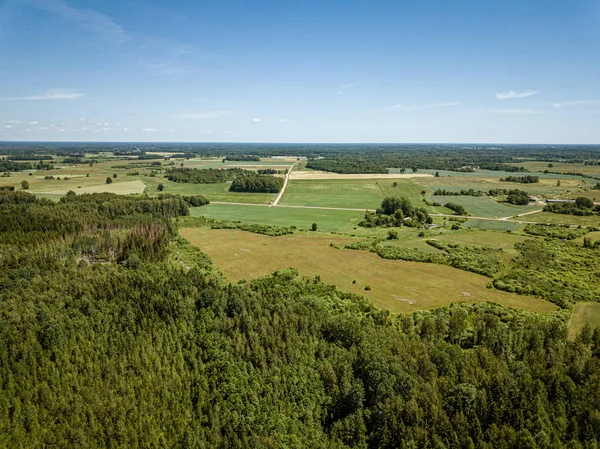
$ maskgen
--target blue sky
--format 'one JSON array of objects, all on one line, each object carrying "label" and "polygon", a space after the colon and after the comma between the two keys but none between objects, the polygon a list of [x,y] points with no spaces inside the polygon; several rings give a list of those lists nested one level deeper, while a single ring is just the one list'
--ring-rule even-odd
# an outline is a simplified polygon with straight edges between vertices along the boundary
[{"label": "blue sky", "polygon": [[365,142],[600,143],[600,1],[585,0],[337,1],[282,1],[195,1],[5,0],[0,2],[0,140],[100,141]]}]

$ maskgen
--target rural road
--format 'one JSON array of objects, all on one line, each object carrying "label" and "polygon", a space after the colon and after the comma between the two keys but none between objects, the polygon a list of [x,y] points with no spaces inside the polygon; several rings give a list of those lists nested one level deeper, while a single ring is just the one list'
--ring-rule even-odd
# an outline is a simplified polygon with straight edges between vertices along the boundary
[{"label": "rural road", "polygon": [[289,169],[287,172],[285,179],[284,184],[281,190],[276,198],[273,203],[272,206],[277,206],[280,200],[284,193],[288,183],[290,175],[293,169],[301,160],[300,157]]}]

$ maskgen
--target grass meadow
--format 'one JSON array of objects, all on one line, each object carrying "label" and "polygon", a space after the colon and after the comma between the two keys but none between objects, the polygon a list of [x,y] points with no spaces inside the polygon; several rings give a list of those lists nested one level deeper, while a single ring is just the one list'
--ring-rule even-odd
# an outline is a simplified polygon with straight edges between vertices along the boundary
[{"label": "grass meadow", "polygon": [[569,320],[568,335],[569,339],[574,340],[586,324],[589,324],[592,328],[600,326],[600,303],[580,302],[575,305],[570,321]]},{"label": "grass meadow", "polygon": [[[290,267],[298,269],[301,275],[312,278],[318,275],[322,281],[335,285],[341,290],[366,296],[376,305],[396,313],[404,313],[422,309],[433,308],[460,302],[478,302],[491,301],[507,306],[543,313],[557,310],[557,306],[538,298],[517,295],[486,288],[489,279],[483,276],[440,265],[383,259],[373,253],[333,248],[331,244],[341,245],[351,242],[353,238],[311,233],[303,233],[279,237],[272,237],[235,230],[214,230],[207,228],[182,228],[179,233],[207,254],[230,281],[236,282],[242,279],[252,279],[268,275],[277,270]],[[372,290],[364,290],[368,284]]]},{"label": "grass meadow", "polygon": [[357,211],[348,211],[298,208],[219,204],[211,204],[197,208],[191,208],[191,216],[205,216],[209,218],[239,221],[277,226],[283,226],[288,227],[295,226],[300,229],[310,229],[313,223],[317,223],[318,230],[328,232],[338,232],[351,230],[363,219],[364,213]]}]

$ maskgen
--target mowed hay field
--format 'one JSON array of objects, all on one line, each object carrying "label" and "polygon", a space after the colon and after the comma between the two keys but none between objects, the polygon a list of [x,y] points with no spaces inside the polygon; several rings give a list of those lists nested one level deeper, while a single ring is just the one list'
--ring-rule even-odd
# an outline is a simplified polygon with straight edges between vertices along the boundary
[{"label": "mowed hay field", "polygon": [[[419,194],[424,188],[412,180],[402,179],[362,179],[340,180],[301,180],[291,179],[289,182],[280,204],[285,205],[293,205],[348,208],[365,209],[375,209],[379,207],[383,198],[390,196],[403,196],[409,198],[416,207],[424,205]],[[393,182],[397,182],[397,187],[393,187]]]},{"label": "mowed hay field", "polygon": [[600,303],[580,302],[575,305],[569,324],[568,333],[568,339],[574,340],[580,333],[584,326],[588,323],[593,328],[600,326]]},{"label": "mowed hay field", "polygon": [[313,223],[317,224],[319,230],[330,232],[348,231],[357,226],[364,216],[363,212],[355,211],[312,209],[284,207],[277,207],[221,204],[212,204],[191,209],[191,216],[203,216],[215,219],[220,219],[287,227],[295,226],[300,229],[310,229]]},{"label": "mowed hay field", "polygon": [[[489,279],[483,276],[440,265],[382,259],[373,253],[332,248],[330,244],[342,245],[351,242],[351,238],[325,235],[317,233],[272,237],[235,230],[214,230],[207,228],[181,228],[180,234],[207,254],[232,283],[242,279],[252,279],[268,275],[280,269],[291,267],[298,269],[301,275],[309,277],[320,276],[322,281],[335,285],[341,290],[366,296],[378,306],[396,313],[402,313],[443,306],[462,301],[473,303],[488,301],[536,312],[550,312],[558,309],[555,305],[540,299],[502,292],[486,288]],[[363,290],[367,285],[371,286],[371,291]]]}]

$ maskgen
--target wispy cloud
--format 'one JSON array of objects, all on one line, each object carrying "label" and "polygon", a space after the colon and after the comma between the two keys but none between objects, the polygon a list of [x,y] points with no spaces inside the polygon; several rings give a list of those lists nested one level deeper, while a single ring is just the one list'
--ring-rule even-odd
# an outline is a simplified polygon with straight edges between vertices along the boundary
[{"label": "wispy cloud", "polygon": [[279,117],[278,122],[283,123],[289,122],[289,119],[284,118],[280,118]]},{"label": "wispy cloud", "polygon": [[42,94],[19,97],[1,98],[4,100],[71,100],[79,98],[85,96],[85,94],[73,90],[63,89],[51,89],[53,90],[48,90]]},{"label": "wispy cloud", "polygon": [[252,122],[257,123],[263,121],[259,118],[254,118],[253,117]]},{"label": "wispy cloud", "polygon": [[189,70],[183,67],[179,62],[172,60],[154,61],[156,62],[146,61],[141,61],[141,60],[137,62],[144,68],[159,75],[166,76],[171,76],[182,75],[190,72]]},{"label": "wispy cloud", "polygon": [[426,109],[443,108],[456,106],[460,104],[460,102],[441,102],[439,103],[428,104],[420,105],[407,105],[397,104],[392,106],[374,109],[370,110],[370,112],[375,112],[398,111],[409,111]]},{"label": "wispy cloud", "polygon": [[212,119],[222,117],[228,114],[228,111],[219,110],[219,111],[196,112],[192,113],[183,113],[175,115],[176,118],[185,119],[193,119],[197,120]]},{"label": "wispy cloud", "polygon": [[342,94],[343,92],[344,91],[356,86],[360,83],[358,82],[352,82],[340,86],[339,88],[338,86],[338,94]]},{"label": "wispy cloud", "polygon": [[500,100],[511,99],[519,99],[537,95],[541,92],[540,91],[532,90],[525,90],[523,91],[508,91],[496,93],[496,98]]},{"label": "wispy cloud", "polygon": [[106,40],[113,43],[122,43],[128,40],[129,36],[124,27],[115,22],[111,17],[95,10],[86,8],[76,8],[61,0],[23,0],[28,4],[40,10],[46,11],[56,15],[64,19],[69,20],[77,24],[81,27],[91,31]]},{"label": "wispy cloud", "polygon": [[490,110],[484,110],[480,112],[487,114],[504,114],[511,115],[509,114],[520,115],[546,114],[550,113],[547,111],[528,109],[494,109]]},{"label": "wispy cloud", "polygon": [[158,132],[159,130],[155,128],[142,128],[141,131],[146,132]]},{"label": "wispy cloud", "polygon": [[586,105],[596,105],[600,104],[600,100],[573,100],[575,101],[570,101],[558,102],[553,104],[554,108],[558,108],[575,106]]}]

